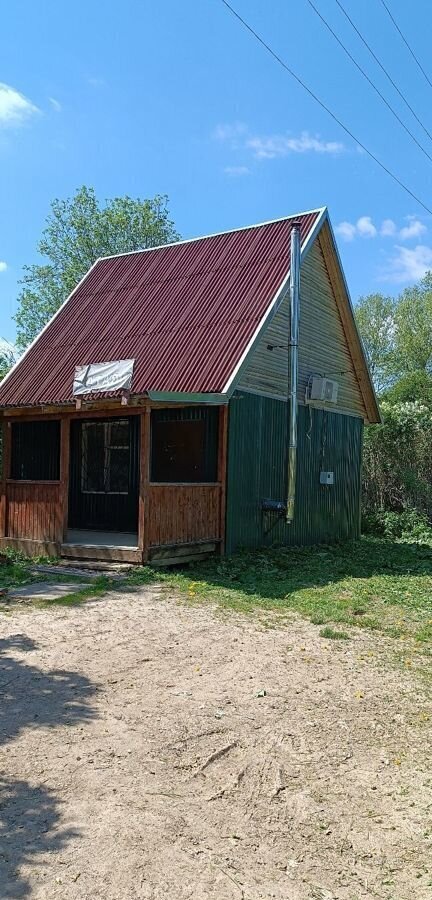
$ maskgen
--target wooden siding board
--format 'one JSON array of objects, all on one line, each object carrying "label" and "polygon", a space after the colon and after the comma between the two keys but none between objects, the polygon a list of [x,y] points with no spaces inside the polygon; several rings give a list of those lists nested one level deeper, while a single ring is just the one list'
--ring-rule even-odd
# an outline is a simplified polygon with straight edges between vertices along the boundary
[{"label": "wooden siding board", "polygon": [[7,537],[0,537],[0,552],[4,549],[9,548],[15,551],[31,557],[40,556],[47,556],[54,557],[59,555],[60,544],[52,542],[46,542],[23,539],[19,539]]},{"label": "wooden siding board", "polygon": [[8,511],[7,487],[7,482],[10,472],[11,435],[11,425],[4,420],[0,423],[2,427],[2,444],[3,454],[2,469],[1,492],[0,515],[0,536],[6,537],[7,533]]},{"label": "wooden siding board", "polygon": [[58,528],[62,540],[64,540],[66,535],[68,523],[69,480],[70,448],[70,417],[64,417],[61,421],[60,452],[60,504],[58,510],[59,519]]},{"label": "wooden siding board", "polygon": [[226,484],[227,462],[228,423],[228,405],[220,407],[219,422],[218,447],[218,480],[221,486],[220,499],[220,528],[221,542],[220,551],[223,555],[225,548],[225,531],[226,525],[225,521],[226,515]]},{"label": "wooden siding board", "polygon": [[[299,342],[299,383],[298,400],[304,402],[308,380],[312,374],[327,374],[339,382],[338,404],[331,410],[348,412],[367,419],[368,415],[341,316],[318,237],[302,264],[301,273],[301,300]],[[288,383],[288,352],[287,348],[289,335],[289,298],[287,294],[251,358],[250,362],[239,382],[238,389],[258,390],[286,398]],[[269,345],[282,345],[282,349],[267,350]]]},{"label": "wooden siding board", "polygon": [[61,496],[61,482],[30,482],[8,481],[6,487],[6,493],[8,509],[7,537],[42,542],[56,542],[62,540],[62,526],[63,522]]},{"label": "wooden siding board", "polygon": [[220,511],[221,507],[221,486],[217,484],[180,485],[172,484],[149,484],[148,546],[152,547],[202,541],[221,540],[221,530]]},{"label": "wooden siding board", "polygon": [[148,406],[141,415],[140,424],[140,474],[139,497],[138,530],[138,547],[144,554],[143,558],[147,560],[148,550],[147,525],[148,519],[148,497],[149,475],[150,447],[150,421],[151,411]]}]

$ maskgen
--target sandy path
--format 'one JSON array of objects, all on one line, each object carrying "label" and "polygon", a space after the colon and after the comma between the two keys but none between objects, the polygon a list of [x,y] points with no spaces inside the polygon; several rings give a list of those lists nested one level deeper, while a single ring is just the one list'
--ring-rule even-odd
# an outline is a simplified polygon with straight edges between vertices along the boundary
[{"label": "sandy path", "polygon": [[67,900],[172,900],[259,900],[337,900],[375,897],[408,900],[432,896],[432,783],[429,753],[431,731],[422,684],[410,670],[401,672],[385,661],[395,644],[386,645],[381,637],[359,632],[349,643],[320,639],[318,627],[299,620],[274,629],[263,629],[257,620],[219,617],[209,608],[185,608],[155,588],[106,598],[77,608],[18,611],[0,619],[0,748],[3,783],[0,801],[0,890],[2,898],[63,898]]}]

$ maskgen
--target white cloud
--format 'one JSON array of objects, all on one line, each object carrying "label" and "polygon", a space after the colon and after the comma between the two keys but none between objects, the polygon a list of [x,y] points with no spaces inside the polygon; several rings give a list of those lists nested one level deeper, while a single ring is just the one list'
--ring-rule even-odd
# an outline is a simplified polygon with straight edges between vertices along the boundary
[{"label": "white cloud", "polygon": [[88,84],[93,87],[95,88],[99,88],[104,87],[106,83],[104,78],[96,76],[93,76],[88,78]]},{"label": "white cloud", "polygon": [[382,275],[383,280],[399,283],[407,283],[417,281],[423,277],[427,271],[432,269],[432,248],[425,245],[418,245],[412,249],[398,245],[395,248],[396,253],[390,260],[387,270]]},{"label": "white cloud", "polygon": [[384,219],[381,225],[380,232],[381,236],[387,237],[394,236],[397,231],[397,227],[395,223],[392,219]]},{"label": "white cloud", "polygon": [[6,271],[8,267],[6,262],[4,261],[0,261],[0,273]]},{"label": "white cloud", "polygon": [[334,141],[322,141],[319,136],[313,136],[304,130],[299,136],[281,135],[273,135],[263,136],[253,135],[245,122],[237,121],[233,123],[220,123],[214,130],[212,134],[213,139],[222,142],[229,143],[232,149],[240,149],[249,151],[258,160],[281,158],[293,153],[302,154],[311,152],[321,154],[328,154],[335,155],[340,153],[345,149],[342,143]]},{"label": "white cloud", "polygon": [[339,154],[345,149],[342,143],[334,141],[323,141],[318,137],[313,137],[307,131],[303,131],[299,137],[292,137],[280,135],[276,135],[265,137],[251,137],[246,140],[246,146],[251,149],[254,155],[258,159],[270,159],[284,157],[292,153],[300,153],[315,152],[321,154]]},{"label": "white cloud", "polygon": [[238,121],[230,124],[228,123],[222,123],[217,125],[212,135],[215,140],[224,141],[233,141],[246,134],[248,129],[244,123]]},{"label": "white cloud", "polygon": [[374,225],[370,216],[361,216],[357,221],[356,225],[357,231],[360,236],[368,238],[372,238],[376,237],[377,233],[377,229],[375,225]]},{"label": "white cloud", "polygon": [[243,166],[239,165],[240,166],[228,166],[224,168],[224,172],[231,177],[241,177],[250,174],[250,170],[247,166]]},{"label": "white cloud", "polygon": [[61,103],[57,100],[55,98],[49,97],[49,101],[51,105],[56,112],[60,112],[62,111],[62,107]]},{"label": "white cloud", "polygon": [[360,216],[356,223],[351,223],[347,221],[344,221],[338,224],[335,228],[335,233],[346,241],[350,242],[357,236],[365,238],[373,238],[377,236],[378,232],[370,216]]},{"label": "white cloud", "polygon": [[426,232],[427,228],[423,223],[416,219],[410,216],[410,220],[408,225],[400,229],[399,235],[402,240],[408,240],[412,238],[419,237]]},{"label": "white cloud", "polygon": [[0,126],[16,126],[20,125],[32,116],[39,112],[38,108],[27,98],[14,88],[4,83],[0,83]]},{"label": "white cloud", "polygon": [[347,221],[343,221],[335,227],[335,233],[344,240],[350,242],[357,236],[365,238],[374,238],[378,236],[385,237],[399,237],[399,239],[404,241],[412,238],[419,237],[427,231],[426,226],[420,221],[413,216],[408,217],[408,225],[404,226],[399,229],[395,222],[389,218],[383,220],[379,229],[377,227],[370,216],[360,216],[356,223],[352,223]]},{"label": "white cloud", "polygon": [[344,221],[334,227],[335,233],[346,241],[349,242],[353,240],[356,234],[356,226],[348,221]]}]

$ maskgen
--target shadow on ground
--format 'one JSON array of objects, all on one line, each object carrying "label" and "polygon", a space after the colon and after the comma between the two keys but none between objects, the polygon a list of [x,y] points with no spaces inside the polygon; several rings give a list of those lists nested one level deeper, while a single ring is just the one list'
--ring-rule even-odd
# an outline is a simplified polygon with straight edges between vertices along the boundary
[{"label": "shadow on ground", "polygon": [[[92,719],[95,714],[90,701],[97,687],[84,676],[64,669],[44,672],[35,666],[26,664],[25,654],[38,648],[26,635],[18,634],[0,640],[0,744],[11,743],[26,730],[41,727],[55,728],[64,725],[72,725]],[[29,863],[36,864],[38,855],[59,850],[77,833],[61,828],[60,800],[52,789],[22,780],[13,780],[6,775],[0,781],[0,896],[6,900],[30,896],[30,885],[20,871],[20,867]]]},{"label": "shadow on ground", "polygon": [[58,799],[52,791],[43,786],[35,787],[23,780],[15,781],[0,777],[0,896],[6,900],[13,900],[30,896],[31,890],[28,881],[20,872],[20,867],[26,864],[37,865],[37,858],[41,853],[57,852],[63,848],[71,838],[79,836],[78,832],[59,828],[61,816]]},{"label": "shadow on ground", "polygon": [[245,551],[220,559],[215,558],[192,566],[188,570],[192,578],[203,579],[208,585],[224,588],[234,588],[266,600],[282,599],[299,590],[331,585],[349,578],[360,579],[370,579],[380,576],[432,576],[432,547],[425,544],[406,544],[363,537],[361,541],[344,543],[332,546],[320,546],[300,548],[278,547],[261,550]]}]

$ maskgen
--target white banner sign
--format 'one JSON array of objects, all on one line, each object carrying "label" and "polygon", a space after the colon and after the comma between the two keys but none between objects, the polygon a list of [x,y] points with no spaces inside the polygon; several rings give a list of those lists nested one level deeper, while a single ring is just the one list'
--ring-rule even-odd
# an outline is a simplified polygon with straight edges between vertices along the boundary
[{"label": "white banner sign", "polygon": [[73,386],[73,394],[76,396],[88,393],[109,391],[121,389],[131,389],[134,362],[133,358],[132,360],[122,360],[99,363],[95,363],[76,367],[75,372]]}]

